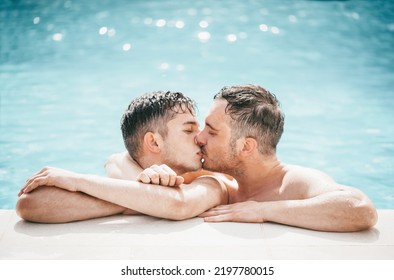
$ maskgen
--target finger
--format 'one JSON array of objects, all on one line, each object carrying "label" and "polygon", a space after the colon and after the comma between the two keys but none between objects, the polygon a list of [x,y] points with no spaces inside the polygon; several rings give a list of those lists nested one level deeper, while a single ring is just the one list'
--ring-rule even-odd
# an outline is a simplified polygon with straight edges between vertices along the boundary
[{"label": "finger", "polygon": [[177,186],[183,183],[183,180],[180,184],[178,180],[178,184],[177,182],[177,174],[169,167],[165,164],[162,164],[161,167],[168,175],[169,177],[169,181],[168,186]]},{"label": "finger", "polygon": [[159,176],[159,183],[157,183],[164,186],[168,186],[169,184],[169,174],[160,166],[153,166],[152,168]]},{"label": "finger", "polygon": [[171,169],[168,165],[164,164],[162,164],[161,166],[160,164],[160,168],[161,168],[169,174],[173,175],[177,175],[174,170]]},{"label": "finger", "polygon": [[19,191],[18,193],[18,197],[22,195],[23,194],[26,187],[28,183],[27,184],[27,180],[26,182]]},{"label": "finger", "polygon": [[137,177],[136,180],[143,183],[148,184],[151,182],[151,178],[149,176],[144,173],[140,173]]},{"label": "finger", "polygon": [[36,188],[41,185],[45,185],[46,179],[47,178],[43,177],[40,176],[38,177],[30,182],[31,183],[27,184],[23,190],[23,193],[28,193],[32,191]]},{"label": "finger", "polygon": [[40,170],[32,174],[26,181],[27,181],[33,177],[37,177],[36,176],[41,174],[47,171],[48,169],[49,168],[45,167]]},{"label": "finger", "polygon": [[26,183],[20,190],[18,194],[18,198],[19,197],[26,192],[25,191],[25,190],[27,186]]},{"label": "finger", "polygon": [[210,209],[200,214],[199,217],[206,217],[222,215],[229,213],[230,212],[226,209],[220,209],[220,206],[219,206]]},{"label": "finger", "polygon": [[185,179],[181,176],[176,176],[176,180],[174,186],[178,186],[182,184],[183,184],[184,180]]},{"label": "finger", "polygon": [[47,177],[46,173],[39,172],[39,173],[30,177],[26,182],[24,188],[26,189],[28,186],[30,190],[35,185],[42,183],[43,185],[46,182],[47,178]]},{"label": "finger", "polygon": [[142,173],[150,179],[145,181],[147,182],[145,183],[160,184],[160,177],[158,173],[151,168],[148,168],[141,172]]},{"label": "finger", "polygon": [[204,217],[204,221],[207,222],[227,222],[232,221],[231,215],[229,214],[223,214],[225,215],[221,215],[206,217]]},{"label": "finger", "polygon": [[230,209],[229,205],[220,205],[213,207],[207,211],[208,213],[208,211],[216,213],[224,213],[229,211]]},{"label": "finger", "polygon": [[25,189],[23,188],[18,192],[17,196],[19,197],[25,192],[23,190]]},{"label": "finger", "polygon": [[39,172],[38,172],[29,177],[26,181],[24,185],[25,186],[29,184],[35,180],[40,177],[45,176],[41,171]]},{"label": "finger", "polygon": [[152,168],[148,168],[147,171],[146,175],[148,175],[150,179],[150,183],[159,185],[160,183],[160,177],[158,173],[154,170]]},{"label": "finger", "polygon": [[26,181],[26,182],[35,178],[39,176],[47,176],[49,171],[52,169],[56,169],[51,167],[46,166],[46,167],[43,168],[29,177]]}]

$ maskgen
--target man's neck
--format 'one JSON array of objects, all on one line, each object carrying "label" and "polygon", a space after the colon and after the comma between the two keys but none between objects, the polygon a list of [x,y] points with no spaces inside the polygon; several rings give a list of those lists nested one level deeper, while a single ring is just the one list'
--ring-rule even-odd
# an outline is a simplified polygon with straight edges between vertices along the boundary
[{"label": "man's neck", "polygon": [[275,183],[281,175],[283,167],[281,163],[274,154],[273,156],[262,156],[257,158],[249,159],[243,163],[242,173],[234,174],[234,177],[238,183],[238,191],[239,195],[243,196],[248,197],[252,196],[262,191],[262,189],[275,188],[278,186]]},{"label": "man's neck", "polygon": [[148,155],[150,156],[142,156],[137,160],[136,160],[143,170],[144,169],[151,167],[151,166],[156,164],[157,165],[161,165],[162,163],[159,157],[152,156]]},{"label": "man's neck", "polygon": [[158,165],[167,164],[177,175],[182,176],[183,176],[184,171],[169,164],[163,161],[161,157],[153,155],[149,155],[138,158],[140,159],[136,160],[143,170],[144,169],[148,168],[154,165]]}]

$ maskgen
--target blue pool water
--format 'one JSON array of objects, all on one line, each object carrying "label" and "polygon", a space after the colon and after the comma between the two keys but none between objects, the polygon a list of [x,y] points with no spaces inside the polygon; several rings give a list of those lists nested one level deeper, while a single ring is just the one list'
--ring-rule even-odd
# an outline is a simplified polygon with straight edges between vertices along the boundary
[{"label": "blue pool water", "polygon": [[286,115],[285,131],[278,150],[279,157],[285,162],[313,167],[323,170],[342,183],[358,187],[370,196],[378,208],[394,209],[394,29],[394,1],[277,1],[273,0],[217,1],[86,1],[2,0],[0,7],[0,209],[14,209],[18,191],[29,175],[46,165],[60,167],[80,172],[104,175],[103,164],[109,154],[124,150],[118,120],[131,99],[147,91],[156,90],[175,90],[182,91],[198,101],[201,123],[211,103],[212,96],[224,85],[244,83],[262,84],[279,97]]}]

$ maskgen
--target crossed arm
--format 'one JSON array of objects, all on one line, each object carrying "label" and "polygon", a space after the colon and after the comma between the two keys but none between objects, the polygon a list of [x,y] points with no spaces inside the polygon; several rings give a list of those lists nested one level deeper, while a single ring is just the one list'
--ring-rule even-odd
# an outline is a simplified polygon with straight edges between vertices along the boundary
[{"label": "crossed arm", "polygon": [[177,187],[170,187],[158,185],[151,185],[135,181],[116,179],[92,175],[80,174],[56,168],[45,168],[28,180],[21,193],[26,194],[43,185],[50,186],[54,186],[72,192],[81,192],[89,195],[138,212],[153,216],[176,220],[180,220],[193,217],[212,207],[223,203],[226,198],[223,192],[221,184],[218,180],[210,176],[203,176],[198,178],[190,184],[184,184]]},{"label": "crossed arm", "polygon": [[[48,168],[41,171],[27,183],[17,206],[17,211],[22,218],[31,221],[53,223],[75,221],[124,213],[131,214],[142,213],[159,217],[177,220],[186,219],[198,215],[208,222],[221,222],[225,221],[242,222],[272,222],[316,230],[342,232],[357,231],[367,229],[375,225],[377,220],[376,210],[367,196],[360,191],[351,187],[340,185],[324,174],[309,171],[303,172],[289,172],[283,183],[278,197],[269,199],[253,198],[247,201],[227,205],[227,192],[224,184],[209,176],[199,178],[192,183],[173,188],[164,186],[145,184],[129,180],[119,180],[89,175],[78,174],[59,169]],[[111,165],[114,161],[105,166],[110,176],[115,177],[137,176],[129,173],[127,160],[121,164],[123,170]]]},{"label": "crossed arm", "polygon": [[[132,180],[117,179],[77,173],[55,168],[46,168],[29,178],[22,190],[16,207],[19,215],[26,220],[45,223],[58,223],[89,219],[124,213],[129,214],[141,213],[163,218],[178,220],[194,217],[206,210],[222,203],[227,203],[227,193],[222,182],[211,176],[205,176],[198,178],[191,183],[173,187],[146,184]],[[127,176],[123,173],[131,171],[117,169],[116,166],[106,166],[111,176]]]}]

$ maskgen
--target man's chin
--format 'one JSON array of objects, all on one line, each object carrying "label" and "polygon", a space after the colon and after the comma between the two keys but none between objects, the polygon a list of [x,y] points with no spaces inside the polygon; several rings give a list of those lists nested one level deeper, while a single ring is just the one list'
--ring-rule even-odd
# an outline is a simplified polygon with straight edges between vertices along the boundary
[{"label": "man's chin", "polygon": [[195,172],[200,171],[204,168],[202,166],[201,164],[199,165],[185,167],[183,171],[184,171],[183,173]]},{"label": "man's chin", "polygon": [[222,168],[219,168],[221,167],[215,164],[210,164],[210,163],[206,161],[202,164],[202,168],[205,170],[213,172],[222,172]]},{"label": "man's chin", "polygon": [[202,164],[202,169],[210,171],[212,171],[212,167],[208,164],[205,162]]}]

